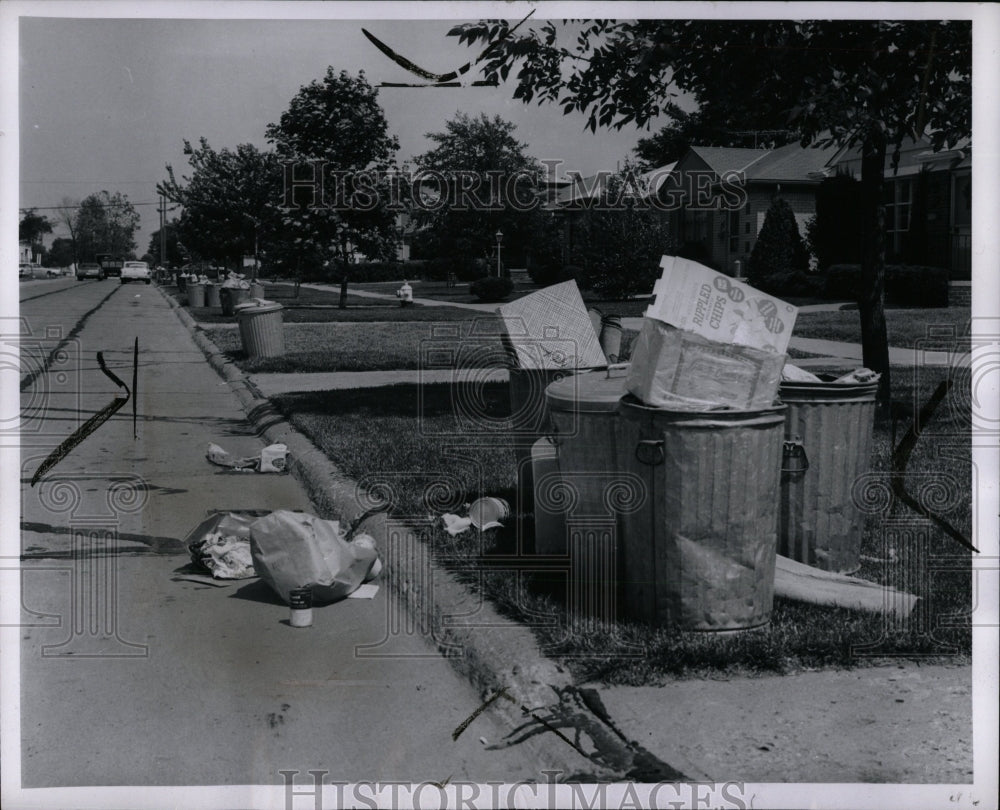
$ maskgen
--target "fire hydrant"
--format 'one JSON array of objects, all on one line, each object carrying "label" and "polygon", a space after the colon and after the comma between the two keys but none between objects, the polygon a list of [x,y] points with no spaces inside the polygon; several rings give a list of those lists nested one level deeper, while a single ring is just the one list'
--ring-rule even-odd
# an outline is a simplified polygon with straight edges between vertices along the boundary
[{"label": "fire hydrant", "polygon": [[400,300],[401,308],[413,303],[413,293],[412,288],[405,279],[404,282],[400,289],[396,290],[396,295]]}]

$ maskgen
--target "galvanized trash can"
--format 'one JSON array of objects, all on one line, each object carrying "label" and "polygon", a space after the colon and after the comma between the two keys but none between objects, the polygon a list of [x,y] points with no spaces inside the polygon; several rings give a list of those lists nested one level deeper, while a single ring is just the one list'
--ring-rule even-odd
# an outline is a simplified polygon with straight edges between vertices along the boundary
[{"label": "galvanized trash can", "polygon": [[238,305],[235,310],[243,347],[249,359],[254,359],[280,356],[284,354],[282,305],[274,302],[253,301]]},{"label": "galvanized trash can", "polygon": [[216,308],[220,307],[220,285],[211,283],[207,283],[205,286],[205,307]]},{"label": "galvanized trash can", "polygon": [[781,382],[779,390],[780,399],[787,407],[785,426],[786,456],[800,458],[797,463],[785,463],[786,471],[782,473],[778,554],[830,572],[851,573],[860,568],[860,547],[865,517],[853,502],[852,491],[857,479],[869,470],[872,451],[877,379],[869,382],[837,383],[827,380],[820,382]]},{"label": "galvanized trash can", "polygon": [[252,298],[265,298],[265,289],[263,285],[258,282],[252,282],[250,286],[250,293]]},{"label": "galvanized trash can", "polygon": [[187,285],[188,295],[188,302],[190,307],[205,307],[205,285],[199,282],[194,282]]},{"label": "galvanized trash can", "polygon": [[533,528],[526,516],[534,510],[534,478],[532,468],[532,448],[535,442],[551,434],[551,424],[546,403],[545,390],[552,382],[577,373],[575,369],[531,369],[509,368],[509,394],[511,417],[511,430],[516,467],[515,472],[517,484],[517,502],[513,505],[518,516],[517,529],[525,550],[532,550]]},{"label": "galvanized trash can", "polygon": [[646,407],[630,394],[620,401],[623,435],[619,453],[620,468],[643,477],[650,495],[647,508],[621,514],[622,606],[628,618],[656,625],[684,630],[717,631],[747,629],[768,623],[772,611],[778,524],[778,494],[786,408],[781,404],[762,410],[679,411]]},{"label": "galvanized trash can", "polygon": [[[570,511],[580,515],[604,517],[613,514],[608,499],[615,494],[608,489],[621,481],[622,476],[616,474],[618,445],[621,440],[620,420],[618,414],[619,401],[625,393],[626,363],[603,371],[584,372],[552,383],[544,390],[552,432],[549,440],[555,446],[560,479],[566,491],[562,495]],[[536,537],[536,551],[548,554],[567,554],[566,537]]]},{"label": "galvanized trash can", "polygon": [[251,293],[250,289],[246,288],[227,286],[223,285],[219,292],[220,299],[221,315],[230,316],[234,315],[236,306],[249,301],[251,297]]}]

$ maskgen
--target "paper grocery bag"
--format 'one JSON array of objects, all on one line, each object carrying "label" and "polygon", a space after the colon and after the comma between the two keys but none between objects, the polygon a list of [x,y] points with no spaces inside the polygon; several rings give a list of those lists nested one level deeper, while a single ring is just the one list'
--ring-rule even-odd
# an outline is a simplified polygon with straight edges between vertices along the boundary
[{"label": "paper grocery bag", "polygon": [[253,522],[250,527],[251,554],[257,574],[273,588],[283,601],[288,602],[290,590],[311,586],[314,604],[324,604],[344,598],[360,586],[368,576],[379,557],[376,549],[346,540],[338,521],[327,521],[306,513],[278,510]]}]

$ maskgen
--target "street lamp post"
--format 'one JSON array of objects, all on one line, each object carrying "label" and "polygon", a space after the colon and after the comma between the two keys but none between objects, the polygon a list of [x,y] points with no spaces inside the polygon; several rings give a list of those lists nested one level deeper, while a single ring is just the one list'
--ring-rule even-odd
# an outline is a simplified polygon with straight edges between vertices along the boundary
[{"label": "street lamp post", "polygon": [[498,278],[502,276],[501,267],[501,251],[503,235],[499,228],[495,235],[497,248],[497,272]]}]

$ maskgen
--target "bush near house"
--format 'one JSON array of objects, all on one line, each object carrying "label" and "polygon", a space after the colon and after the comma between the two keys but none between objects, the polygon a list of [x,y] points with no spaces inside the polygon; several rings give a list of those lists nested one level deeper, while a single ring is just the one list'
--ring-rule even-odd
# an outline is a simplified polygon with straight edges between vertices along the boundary
[{"label": "bush near house", "polygon": [[470,292],[480,300],[484,302],[499,302],[505,300],[513,290],[513,281],[507,277],[493,277],[487,276],[478,279],[470,285]]},{"label": "bush near house", "polygon": [[[886,304],[895,306],[948,307],[949,280],[948,271],[941,268],[916,265],[885,265]],[[861,289],[861,266],[857,264],[838,264],[830,267],[826,275],[825,293],[828,298],[857,301],[857,292]]]},{"label": "bush near house", "polygon": [[791,206],[783,198],[775,198],[768,210],[761,230],[749,259],[747,269],[749,283],[756,288],[773,295],[795,296],[812,294],[813,288],[807,274],[809,257],[800,235]]}]

